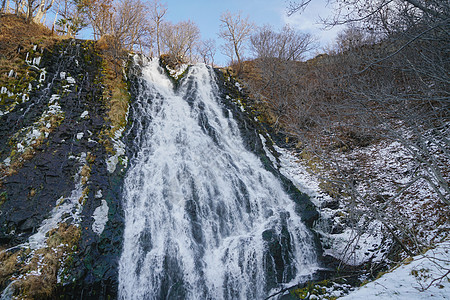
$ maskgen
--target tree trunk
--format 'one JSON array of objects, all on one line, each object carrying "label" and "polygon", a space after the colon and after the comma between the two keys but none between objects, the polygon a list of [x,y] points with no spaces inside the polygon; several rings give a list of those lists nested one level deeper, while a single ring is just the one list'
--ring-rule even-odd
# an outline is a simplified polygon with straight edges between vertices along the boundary
[{"label": "tree trunk", "polygon": [[46,8],[45,5],[45,0],[41,0],[41,2],[38,8],[34,17],[33,16],[33,21],[40,24],[47,11],[51,8],[54,3],[55,0],[52,0],[48,6]]}]

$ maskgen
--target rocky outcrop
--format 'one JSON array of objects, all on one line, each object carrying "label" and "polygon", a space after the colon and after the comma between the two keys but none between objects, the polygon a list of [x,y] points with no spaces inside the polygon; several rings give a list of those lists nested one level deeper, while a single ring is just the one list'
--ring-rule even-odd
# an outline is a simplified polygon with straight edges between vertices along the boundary
[{"label": "rocky outcrop", "polygon": [[[116,272],[122,227],[120,202],[122,171],[119,167],[114,173],[107,172],[107,161],[111,154],[106,148],[111,138],[105,134],[108,124],[107,111],[102,83],[104,63],[93,42],[87,41],[65,40],[48,49],[41,49],[37,46],[31,51],[23,53],[24,65],[33,75],[26,97],[18,98],[15,94],[3,95],[0,118],[0,167],[2,172],[0,190],[0,245],[4,250],[3,259],[10,259],[14,255],[18,256],[14,270],[1,274],[0,289],[4,289],[8,284],[13,283],[14,293],[26,294],[31,297],[51,297],[56,294],[65,295],[69,298],[93,296],[97,299],[108,296],[114,297],[116,290]],[[62,228],[76,228],[80,234],[60,256],[54,257],[47,253],[58,252],[62,245],[49,242],[56,230]],[[36,276],[47,272],[51,263],[55,285],[43,294],[32,290],[28,283]],[[31,267],[26,263],[45,254],[51,258],[41,260],[41,265]],[[18,83],[26,79],[12,77],[11,81]],[[30,271],[34,271],[36,275],[30,275]]]}]

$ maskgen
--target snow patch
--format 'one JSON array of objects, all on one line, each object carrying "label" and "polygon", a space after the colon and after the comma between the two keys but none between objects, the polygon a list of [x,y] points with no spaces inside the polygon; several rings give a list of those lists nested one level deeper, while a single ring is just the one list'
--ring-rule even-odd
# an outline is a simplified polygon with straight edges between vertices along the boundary
[{"label": "snow patch", "polygon": [[[319,179],[317,175],[310,173],[297,157],[292,152],[274,145],[275,150],[281,154],[279,158],[280,162],[280,172],[294,183],[297,188],[308,195],[313,203],[318,209],[321,216],[319,220],[315,225],[315,229],[321,236],[322,243],[328,246],[324,250],[324,254],[329,255],[341,260],[350,265],[360,265],[370,260],[374,261],[381,261],[383,258],[389,243],[384,243],[386,246],[380,247],[383,243],[383,236],[381,224],[374,222],[370,224],[364,233],[359,232],[358,228],[351,229],[342,227],[342,232],[331,234],[332,230],[331,226],[342,226],[336,219],[334,224],[330,226],[337,211],[328,208],[324,208],[325,204],[335,201],[333,198],[321,191]],[[362,224],[365,221],[361,220]]]},{"label": "snow patch", "polygon": [[266,143],[267,141],[263,135],[259,134],[259,136],[262,142],[263,148],[265,152],[267,157],[269,158],[272,163],[274,167],[278,167],[278,163],[276,159],[273,155],[269,150],[267,147]]},{"label": "snow patch", "polygon": [[39,249],[46,246],[47,234],[51,229],[57,228],[59,224],[71,218],[72,218],[74,223],[79,223],[81,219],[82,204],[83,190],[82,178],[81,174],[84,164],[86,164],[86,153],[81,153],[80,157],[77,159],[81,166],[79,168],[78,172],[75,176],[74,181],[76,182],[75,187],[68,198],[61,197],[56,200],[55,207],[51,212],[49,218],[43,221],[37,232],[30,237],[26,245],[33,249]]},{"label": "snow patch", "polygon": [[357,299],[396,299],[407,300],[414,299],[418,300],[439,299],[448,299],[450,292],[450,274],[446,273],[450,270],[450,241],[446,241],[435,248],[428,250],[425,254],[416,256],[413,258],[412,262],[403,264],[397,268],[390,272],[385,274],[380,278],[361,287],[340,299],[346,300]]},{"label": "snow patch", "polygon": [[176,79],[177,80],[179,76],[180,76],[187,70],[188,66],[187,64],[182,64],[176,69],[172,69],[167,66],[166,67],[169,72],[170,76]]},{"label": "snow patch", "polygon": [[41,59],[41,57],[35,57],[37,58],[33,58],[33,65],[38,66],[39,66]]},{"label": "snow patch", "polygon": [[99,199],[103,197],[102,192],[102,190],[100,189],[96,192],[95,197],[97,199]]},{"label": "snow patch", "polygon": [[108,220],[108,214],[109,208],[106,201],[102,199],[102,204],[98,207],[95,210],[92,217],[94,218],[94,222],[92,226],[92,230],[99,235],[101,235]]},{"label": "snow patch", "polygon": [[11,161],[11,157],[7,157],[9,158],[6,158],[3,162],[6,166],[10,166]]},{"label": "snow patch", "polygon": [[45,68],[43,69],[42,70],[40,74],[39,81],[39,83],[41,83],[45,80],[46,76],[46,72]]},{"label": "snow patch", "polygon": [[67,82],[70,84],[75,84],[76,82],[74,78],[69,76],[68,78],[67,76]]},{"label": "snow patch", "polygon": [[89,112],[88,111],[84,111],[81,115],[80,117],[83,119],[87,117],[89,114]]}]

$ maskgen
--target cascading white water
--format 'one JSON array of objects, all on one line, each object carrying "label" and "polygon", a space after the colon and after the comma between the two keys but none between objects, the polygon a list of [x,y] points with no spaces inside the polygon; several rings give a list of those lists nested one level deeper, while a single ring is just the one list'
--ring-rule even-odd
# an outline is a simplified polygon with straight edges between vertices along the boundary
[{"label": "cascading white water", "polygon": [[170,80],[165,76],[157,61],[153,59],[143,70],[144,82],[141,86],[134,113],[134,126],[138,126],[135,146],[138,150],[126,175],[124,189],[125,222],[123,251],[120,259],[119,276],[119,299],[262,299],[271,291],[311,273],[317,269],[317,261],[311,235],[295,212],[294,205],[275,176],[266,170],[257,156],[246,150],[236,123],[229,112],[227,118],[220,101],[213,71],[204,65],[192,66],[181,86],[175,92]]}]

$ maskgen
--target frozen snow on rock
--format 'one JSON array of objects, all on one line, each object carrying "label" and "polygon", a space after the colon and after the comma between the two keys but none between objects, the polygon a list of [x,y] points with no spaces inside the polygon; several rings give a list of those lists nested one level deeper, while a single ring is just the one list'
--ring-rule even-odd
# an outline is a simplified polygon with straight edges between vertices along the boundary
[{"label": "frozen snow on rock", "polygon": [[102,199],[102,204],[98,207],[95,210],[93,214],[94,222],[92,226],[92,230],[99,235],[103,232],[105,226],[107,221],[108,221],[108,214],[109,208],[106,201]]},{"label": "frozen snow on rock", "polygon": [[34,128],[33,129],[29,131],[26,137],[27,143],[27,144],[31,144],[31,141],[33,141],[39,138],[41,134],[41,133],[38,129]]},{"label": "frozen snow on rock", "polygon": [[31,64],[31,59],[27,59],[29,58],[29,54],[31,53],[27,52],[26,56],[25,61],[27,64]]},{"label": "frozen snow on rock", "polygon": [[273,155],[269,150],[267,147],[266,142],[266,140],[264,136],[260,134],[259,135],[259,136],[262,142],[263,146],[263,148],[267,156],[275,167],[279,166],[278,165],[278,164],[275,157]]},{"label": "frozen snow on rock", "polygon": [[80,117],[82,118],[86,118],[88,116],[89,112],[88,111],[84,111],[81,115]]},{"label": "frozen snow on rock", "polygon": [[[114,172],[119,161],[119,157],[122,157],[123,159],[124,166],[126,167],[127,161],[128,161],[126,157],[124,157],[125,153],[125,145],[120,139],[122,135],[125,128],[121,128],[114,133],[114,137],[112,140],[113,146],[115,150],[115,154],[107,159],[107,169],[109,173],[113,173]],[[127,119],[128,117],[128,112],[127,114]]]},{"label": "frozen snow on rock", "polygon": [[70,84],[75,84],[76,82],[74,78],[72,77],[67,77],[67,82]]},{"label": "frozen snow on rock", "polygon": [[11,157],[7,157],[9,158],[6,158],[3,162],[6,166],[10,166],[11,161]]},{"label": "frozen snow on rock", "polygon": [[69,197],[66,198],[62,197],[56,200],[56,204],[50,213],[50,217],[44,220],[38,229],[36,233],[31,236],[28,241],[28,246],[32,249],[39,249],[45,247],[47,239],[47,233],[51,230],[58,227],[59,224],[67,220],[72,219],[74,224],[79,224],[81,220],[82,201],[86,195],[83,195],[83,188],[81,172],[83,168],[82,166],[86,164],[86,153],[82,152],[80,157],[74,157],[80,165],[78,172],[74,178],[76,184]]},{"label": "frozen snow on rock", "polygon": [[[386,250],[382,246],[380,250],[379,247],[383,242],[382,223],[373,222],[369,224],[368,232],[359,233],[355,230],[348,228],[343,233],[330,235],[330,234],[321,233],[331,240],[328,241],[331,245],[331,249],[324,249],[324,255],[330,255],[339,259],[350,265],[356,266],[361,265],[370,260],[373,262],[380,262],[383,258],[383,254]],[[385,246],[388,247],[390,243]]]},{"label": "frozen snow on rock", "polygon": [[17,151],[21,153],[25,151],[25,148],[22,143],[19,143],[15,146],[17,147]]},{"label": "frozen snow on rock", "polygon": [[95,198],[98,199],[99,199],[103,197],[102,192],[102,190],[101,189],[97,191],[95,195]]},{"label": "frozen snow on rock", "polygon": [[76,138],[79,140],[83,138],[84,134],[85,133],[80,132],[82,133],[77,133]]},{"label": "frozen snow on rock", "polygon": [[46,72],[45,68],[43,68],[40,74],[39,81],[39,83],[41,83],[45,80],[46,76]]},{"label": "frozen snow on rock", "polygon": [[[374,222],[370,224],[364,233],[358,233],[356,229],[347,228],[342,233],[336,234],[330,234],[330,230],[328,227],[327,220],[332,219],[336,211],[327,208],[323,208],[324,203],[332,201],[334,199],[320,190],[318,177],[310,173],[294,154],[287,150],[274,145],[275,150],[281,154],[279,158],[280,164],[280,172],[285,176],[290,179],[299,190],[307,194],[316,207],[320,208],[319,212],[321,216],[319,220],[315,225],[315,230],[321,234],[322,243],[328,245],[330,249],[325,249],[324,254],[329,255],[341,260],[350,265],[360,265],[370,260],[375,262],[383,259],[386,248],[389,244],[384,247],[379,247],[383,241],[383,234],[381,231],[381,224]],[[364,219],[359,222],[364,224]]]},{"label": "frozen snow on rock", "polygon": [[51,98],[49,100],[49,104],[51,104],[55,102],[55,101],[60,99],[60,95],[56,94],[52,94]]},{"label": "frozen snow on rock", "polygon": [[450,299],[450,274],[448,273],[450,269],[450,240],[439,245],[434,249],[428,250],[425,254],[414,257],[412,262],[404,264],[376,280],[365,285],[352,292],[346,296],[338,299],[350,300],[353,299],[362,299],[366,300],[377,299],[419,300],[438,299]]},{"label": "frozen snow on rock", "polygon": [[333,200],[330,196],[322,192],[319,186],[319,182],[318,178],[309,172],[307,170],[305,166],[303,166],[295,156],[287,150],[274,145],[276,151],[281,154],[279,158],[280,162],[280,172],[294,183],[299,190],[305,193],[310,197],[312,202],[319,208],[323,202]]},{"label": "frozen snow on rock", "polygon": [[168,67],[166,67],[169,72],[169,73],[173,78],[178,79],[179,75],[180,76],[187,70],[188,66],[187,64],[182,64],[176,69],[172,69],[167,66]]},{"label": "frozen snow on rock", "polygon": [[41,57],[35,57],[37,58],[33,58],[33,65],[38,66],[39,66],[41,59]]}]

